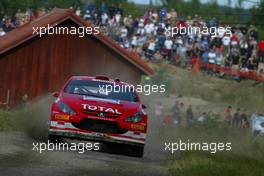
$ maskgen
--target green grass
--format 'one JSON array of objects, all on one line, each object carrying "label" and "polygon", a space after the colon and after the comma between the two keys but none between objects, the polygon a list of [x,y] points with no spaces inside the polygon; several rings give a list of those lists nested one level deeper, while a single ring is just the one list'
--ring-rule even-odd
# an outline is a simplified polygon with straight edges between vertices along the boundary
[{"label": "green grass", "polygon": [[13,112],[3,111],[0,110],[0,131],[7,131],[16,129],[15,116]]},{"label": "green grass", "polygon": [[169,170],[172,175],[179,176],[262,176],[264,172],[264,160],[259,160],[246,156],[237,155],[228,153],[224,153],[212,155],[213,154],[198,152],[186,152],[178,159],[173,161],[169,166]]},{"label": "green grass", "polygon": [[223,79],[219,78],[215,76],[204,75],[201,73],[194,73],[188,70],[173,66],[160,63],[162,64],[151,64],[152,67],[157,70],[156,75],[152,79],[154,83],[162,83],[167,85],[166,95],[172,95],[196,98],[201,99],[207,101],[216,106],[222,105],[227,106],[231,104],[234,107],[239,107],[247,110],[251,112],[259,111],[263,111],[264,97],[264,83],[256,84],[251,80],[244,80],[239,83],[229,78]]},{"label": "green grass", "polygon": [[168,169],[171,174],[177,176],[262,176],[264,172],[264,137],[253,137],[249,130],[241,129],[236,129],[228,127],[223,127],[221,123],[219,125],[203,126],[199,126],[187,128],[180,128],[171,130],[170,133],[171,134],[168,141],[179,142],[179,140],[186,142],[189,140],[189,142],[196,142],[203,143],[201,142],[212,143],[224,143],[231,142],[232,146],[231,151],[218,151],[215,153],[210,153],[210,151],[205,152],[199,151],[185,151],[179,154],[179,157],[173,159],[168,162]]}]

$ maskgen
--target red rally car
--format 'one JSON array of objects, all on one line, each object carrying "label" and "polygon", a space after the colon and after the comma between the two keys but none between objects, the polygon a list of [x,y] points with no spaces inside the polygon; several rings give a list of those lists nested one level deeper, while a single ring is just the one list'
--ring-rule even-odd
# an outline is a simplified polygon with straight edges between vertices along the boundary
[{"label": "red rally car", "polygon": [[147,122],[148,116],[144,110],[146,107],[142,104],[139,96],[129,84],[120,81],[119,79],[113,80],[103,76],[89,77],[91,76],[72,76],[62,88],[60,92],[53,93],[55,100],[51,107],[51,114],[48,133],[50,141],[54,142],[62,138],[81,139],[101,142],[126,144],[130,146],[139,158],[143,156],[143,155],[147,129]]}]

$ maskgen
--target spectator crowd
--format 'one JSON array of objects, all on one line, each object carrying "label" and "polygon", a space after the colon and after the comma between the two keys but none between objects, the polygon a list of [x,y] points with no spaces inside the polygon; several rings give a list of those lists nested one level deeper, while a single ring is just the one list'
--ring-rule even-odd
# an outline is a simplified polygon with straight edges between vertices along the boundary
[{"label": "spectator crowd", "polygon": [[[186,68],[192,68],[197,61],[201,62],[210,66],[214,65],[225,68],[236,69],[242,71],[254,71],[263,75],[264,65],[264,40],[260,40],[258,31],[256,27],[252,25],[250,27],[234,26],[231,28],[231,35],[224,30],[216,32],[216,35],[202,34],[195,31],[191,33],[173,35],[173,36],[167,34],[166,31],[171,31],[172,28],[179,27],[184,27],[188,28],[193,27],[201,28],[205,27],[210,28],[228,27],[220,23],[215,17],[208,21],[197,15],[193,17],[188,16],[187,18],[178,15],[175,9],[168,10],[165,8],[147,10],[143,16],[139,18],[124,14],[123,8],[112,5],[108,7],[103,2],[97,10],[93,4],[88,4],[84,13],[79,7],[75,11],[76,15],[81,16],[87,21],[99,26],[102,32],[113,39],[122,47],[130,51],[138,54],[144,59],[154,62],[159,62],[164,61],[170,64],[174,64]],[[32,20],[35,15],[30,8],[23,14],[19,9],[16,14],[12,17],[5,16],[0,22],[0,36],[4,35],[15,28]],[[37,12],[38,16],[45,14],[48,10],[42,9]],[[205,72],[216,73],[216,70],[204,68]]]},{"label": "spectator crowd", "polygon": [[165,109],[161,102],[157,102],[153,110],[153,118],[154,116],[156,121],[157,125],[164,125],[170,127],[175,126],[188,127],[196,125],[202,125],[207,123],[214,122],[214,124],[221,124],[221,122],[224,122],[225,126],[229,126],[235,128],[241,128],[246,129],[250,128],[250,118],[248,113],[245,109],[241,110],[240,108],[235,109],[231,106],[228,106],[222,113],[209,111],[204,111],[197,106],[192,107],[192,104],[187,104],[183,102],[176,100],[174,104],[168,112],[163,109]]}]

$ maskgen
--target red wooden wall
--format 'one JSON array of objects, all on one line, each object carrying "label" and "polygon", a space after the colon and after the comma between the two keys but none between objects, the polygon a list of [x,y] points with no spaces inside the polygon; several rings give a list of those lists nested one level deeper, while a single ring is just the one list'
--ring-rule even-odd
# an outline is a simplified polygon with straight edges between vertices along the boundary
[{"label": "red wooden wall", "polygon": [[[0,56],[0,102],[5,102],[8,88],[10,91],[10,105],[12,106],[20,102],[23,95],[28,94],[30,99],[46,93],[58,90],[69,77],[73,75],[90,75],[103,74],[113,78],[118,77],[127,82],[134,83],[139,83],[141,78],[142,72],[115,52],[103,44],[98,40],[92,36],[89,36],[81,38],[75,35],[47,35],[40,38],[36,37],[9,51],[1,55]],[[63,25],[71,26],[73,22],[67,21]]]}]

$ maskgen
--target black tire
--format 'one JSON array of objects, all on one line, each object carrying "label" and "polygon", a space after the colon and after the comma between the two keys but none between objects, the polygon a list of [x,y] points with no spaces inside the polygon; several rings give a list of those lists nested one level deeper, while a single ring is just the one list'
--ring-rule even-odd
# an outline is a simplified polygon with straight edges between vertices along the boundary
[{"label": "black tire", "polygon": [[48,141],[51,143],[58,143],[62,141],[62,138],[58,136],[54,135],[48,135]]},{"label": "black tire", "polygon": [[144,146],[131,146],[132,156],[140,158],[142,158],[144,154]]}]

